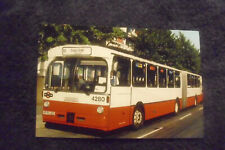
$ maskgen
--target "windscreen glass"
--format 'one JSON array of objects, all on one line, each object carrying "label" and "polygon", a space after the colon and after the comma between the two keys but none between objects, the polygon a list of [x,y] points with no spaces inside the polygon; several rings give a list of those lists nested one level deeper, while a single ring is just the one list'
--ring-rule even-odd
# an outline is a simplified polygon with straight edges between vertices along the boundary
[{"label": "windscreen glass", "polygon": [[51,63],[51,64],[48,68],[46,76],[45,88],[49,90],[65,91],[78,92],[105,92],[106,90],[107,76],[107,64],[104,60],[99,58],[91,59],[82,58],[80,59],[74,59],[69,58],[71,59],[56,60]]}]

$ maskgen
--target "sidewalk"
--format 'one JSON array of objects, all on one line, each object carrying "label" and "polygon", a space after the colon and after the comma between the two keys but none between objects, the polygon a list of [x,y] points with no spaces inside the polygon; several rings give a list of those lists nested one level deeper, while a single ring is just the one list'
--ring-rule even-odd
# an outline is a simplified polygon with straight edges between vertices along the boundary
[{"label": "sidewalk", "polygon": [[36,107],[36,115],[42,114],[42,113],[43,107],[42,109],[43,106],[41,104],[37,104]]},{"label": "sidewalk", "polygon": [[38,105],[37,103],[36,110],[36,128],[40,128],[44,127],[44,123],[42,121],[42,105]]}]

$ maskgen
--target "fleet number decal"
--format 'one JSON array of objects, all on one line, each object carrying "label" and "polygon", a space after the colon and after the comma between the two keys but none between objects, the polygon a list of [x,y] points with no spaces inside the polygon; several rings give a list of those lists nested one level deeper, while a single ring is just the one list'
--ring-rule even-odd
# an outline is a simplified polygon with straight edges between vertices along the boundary
[{"label": "fleet number decal", "polygon": [[97,96],[93,96],[92,99],[94,101],[99,101],[104,102],[105,101],[105,97]]}]

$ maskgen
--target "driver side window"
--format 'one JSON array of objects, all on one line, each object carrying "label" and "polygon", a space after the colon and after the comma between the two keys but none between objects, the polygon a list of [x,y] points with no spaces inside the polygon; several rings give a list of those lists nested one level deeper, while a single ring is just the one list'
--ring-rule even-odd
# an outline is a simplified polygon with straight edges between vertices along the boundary
[{"label": "driver side window", "polygon": [[131,71],[130,66],[130,60],[128,58],[118,57],[120,56],[115,56],[113,62],[111,74],[111,85],[114,86],[130,86],[130,82],[131,76],[130,78],[131,74],[130,76]]}]

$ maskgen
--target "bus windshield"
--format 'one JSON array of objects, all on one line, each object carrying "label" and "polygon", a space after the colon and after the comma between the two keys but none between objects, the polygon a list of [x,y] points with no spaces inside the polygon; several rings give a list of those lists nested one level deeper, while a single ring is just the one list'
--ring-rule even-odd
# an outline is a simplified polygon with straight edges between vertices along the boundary
[{"label": "bus windshield", "polygon": [[107,78],[107,63],[103,59],[97,58],[92,59],[82,58],[69,58],[65,59],[58,59],[52,62],[49,66],[47,72],[45,83],[45,88],[49,90],[61,91],[80,92],[105,92],[106,90]]}]

